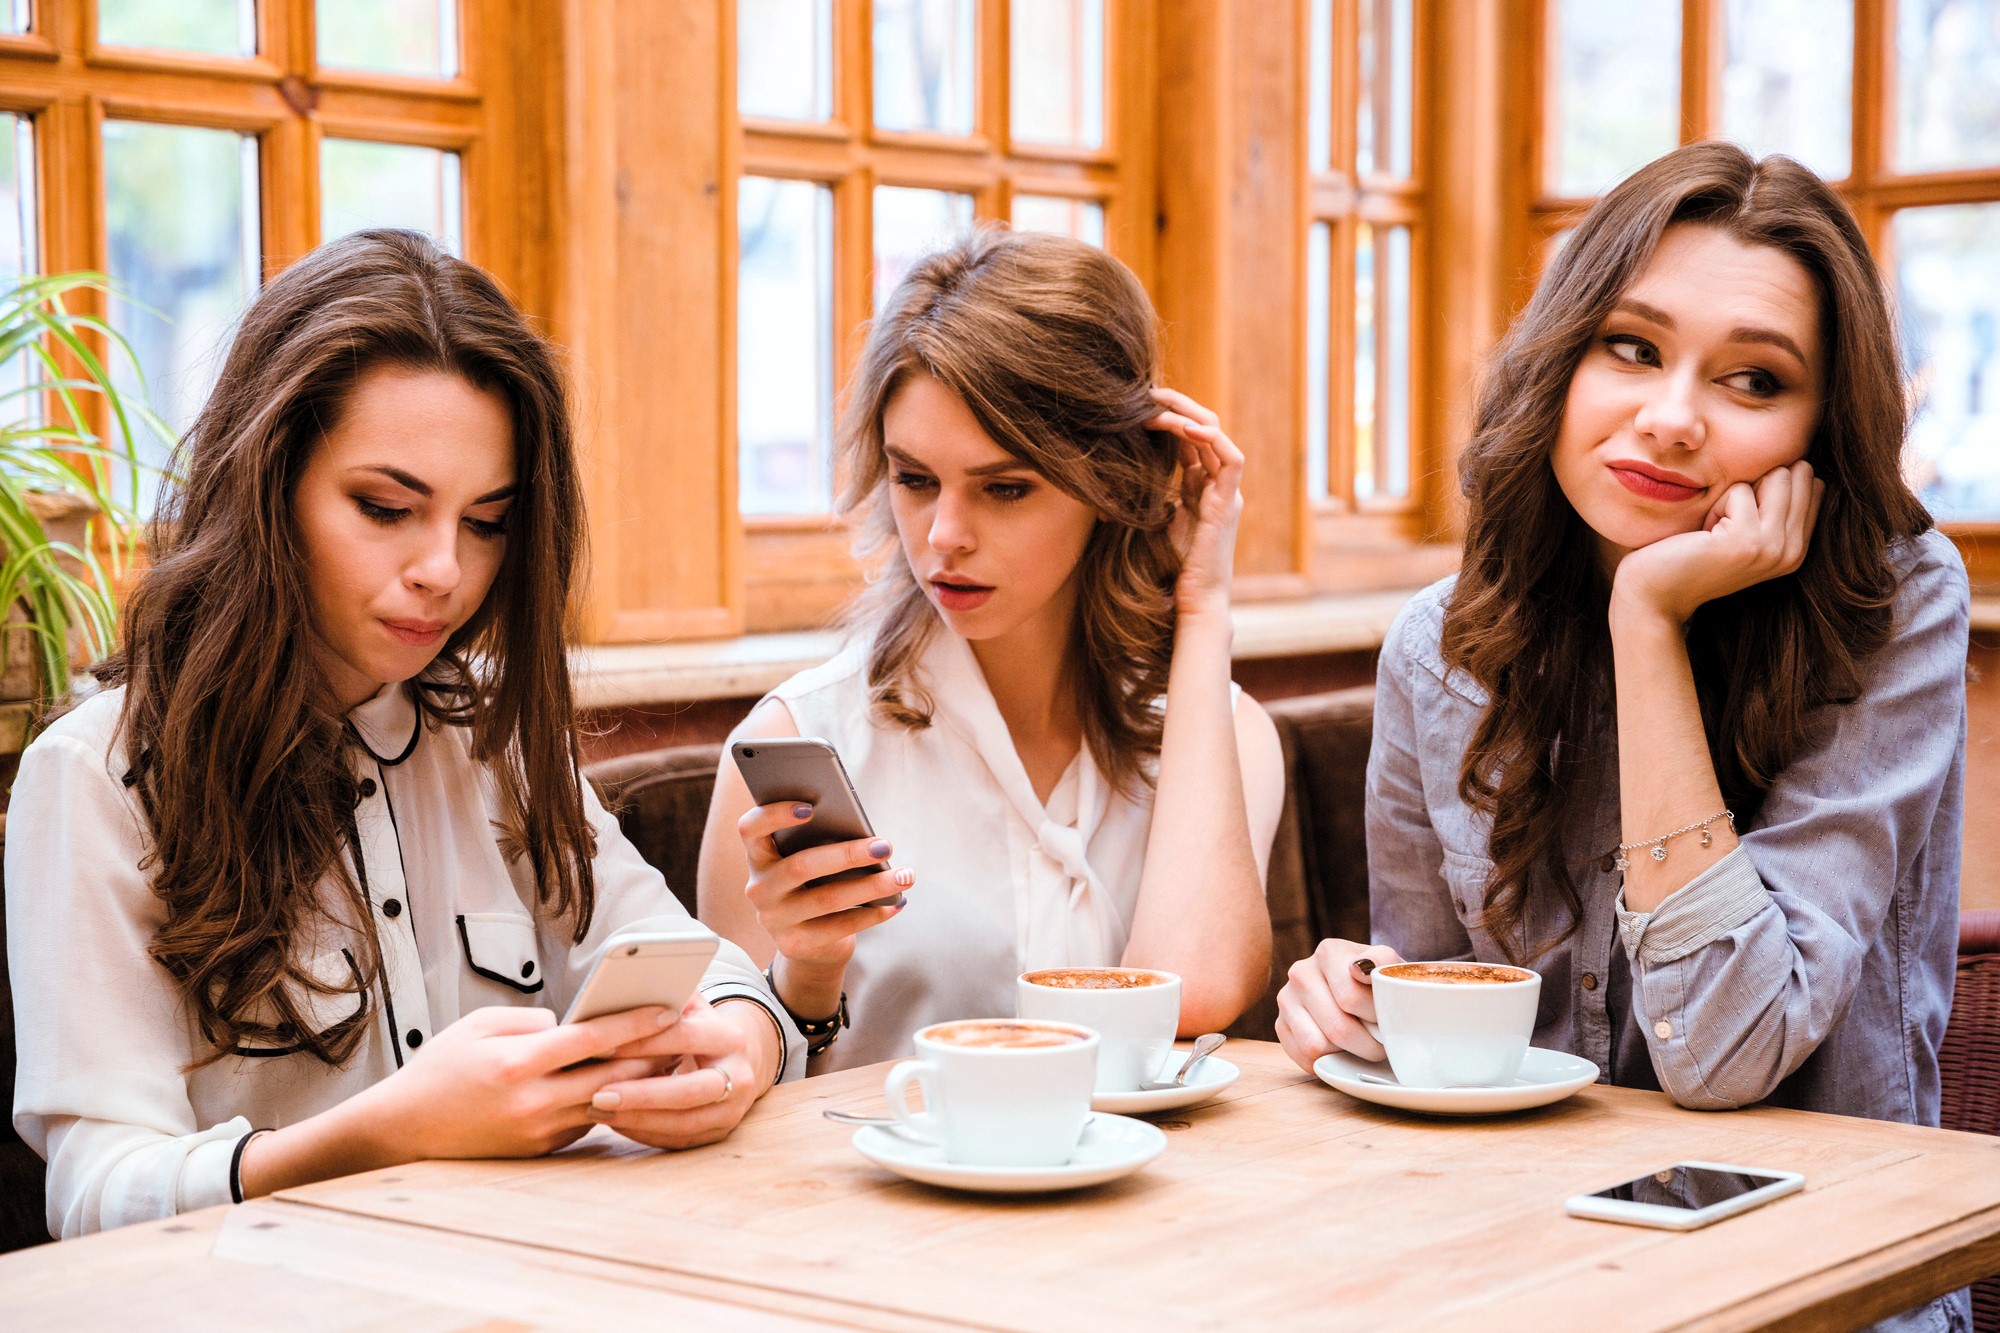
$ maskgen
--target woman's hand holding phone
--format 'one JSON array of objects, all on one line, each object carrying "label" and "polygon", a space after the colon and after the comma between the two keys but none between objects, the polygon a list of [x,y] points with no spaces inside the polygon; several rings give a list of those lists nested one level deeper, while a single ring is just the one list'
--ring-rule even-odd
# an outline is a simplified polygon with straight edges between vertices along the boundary
[{"label": "woman's hand holding phone", "polygon": [[589,1117],[638,1142],[663,1149],[683,1149],[717,1141],[729,1134],[776,1078],[781,1053],[777,1034],[767,1014],[748,1002],[712,1004],[699,996],[690,1001],[675,1026],[618,1048],[612,1056],[621,1063],[634,1056],[648,1061],[648,1073],[603,1084],[593,1095]]},{"label": "woman's hand holding phone", "polygon": [[[807,848],[787,856],[780,853],[773,836],[781,830],[810,823],[814,809],[810,804],[789,802],[753,807],[738,821],[749,869],[745,892],[761,926],[784,957],[799,966],[840,972],[852,956],[856,934],[886,921],[902,910],[903,904],[868,905],[915,884],[914,873],[907,868],[808,887],[811,881],[843,871],[875,865],[887,859],[893,850],[887,840],[865,838]],[[885,891],[884,879],[895,887]]]},{"label": "woman's hand holding phone", "polygon": [[[1394,949],[1339,939],[1322,940],[1314,954],[1291,965],[1286,983],[1277,996],[1279,1012],[1275,1030],[1282,1047],[1301,1068],[1311,1073],[1314,1062],[1335,1050],[1344,1050],[1364,1060],[1382,1061],[1387,1053],[1362,1024],[1376,1022],[1374,997],[1368,974],[1374,968],[1404,961]],[[1355,965],[1365,960],[1370,966],[1366,971]]]}]

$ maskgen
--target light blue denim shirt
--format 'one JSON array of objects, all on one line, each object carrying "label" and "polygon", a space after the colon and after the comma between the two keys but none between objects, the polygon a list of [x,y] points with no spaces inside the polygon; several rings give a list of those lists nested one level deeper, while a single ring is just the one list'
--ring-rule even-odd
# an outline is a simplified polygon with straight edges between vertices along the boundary
[{"label": "light blue denim shirt", "polygon": [[[1729,1109],[1754,1102],[1936,1126],[1940,1101],[1938,1050],[1952,1001],[1958,927],[1969,593],[1964,567],[1950,541],[1935,530],[1891,550],[1899,579],[1892,640],[1864,666],[1865,693],[1852,704],[1821,709],[1803,746],[1741,831],[1741,846],[1646,914],[1622,911],[1621,881],[1609,855],[1622,839],[1616,749],[1608,699],[1588,743],[1600,766],[1563,847],[1583,904],[1578,922],[1553,892],[1531,893],[1526,938],[1545,942],[1573,923],[1576,931],[1531,963],[1544,977],[1534,1042],[1594,1060],[1613,1084],[1661,1089],[1686,1108]],[[1487,700],[1480,685],[1442,662],[1439,634],[1453,579],[1418,593],[1391,626],[1381,655],[1366,807],[1373,938],[1409,958],[1505,960],[1496,939],[1477,924],[1491,870],[1487,820],[1458,795],[1459,765]],[[1949,1328],[1965,1302],[1946,1298],[1899,1327]]]}]

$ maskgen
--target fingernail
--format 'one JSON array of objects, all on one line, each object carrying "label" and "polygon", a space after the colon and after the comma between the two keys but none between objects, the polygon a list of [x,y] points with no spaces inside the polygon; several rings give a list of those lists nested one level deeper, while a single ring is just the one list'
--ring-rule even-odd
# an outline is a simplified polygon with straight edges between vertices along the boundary
[{"label": "fingernail", "polygon": [[909,868],[901,868],[892,873],[892,880],[901,887],[906,888],[912,886],[914,882],[914,870]]},{"label": "fingernail", "polygon": [[814,807],[810,803],[798,802],[792,808],[792,812],[795,818],[802,819],[808,819],[812,816]]},{"label": "fingernail", "polygon": [[887,840],[877,839],[871,843],[867,849],[869,855],[877,859],[883,859],[888,857],[892,851],[891,845]]},{"label": "fingernail", "polygon": [[593,1095],[591,1106],[593,1110],[609,1113],[617,1111],[622,1103],[622,1095],[616,1091],[602,1090]]},{"label": "fingernail", "polygon": [[656,1017],[656,1023],[658,1027],[665,1028],[673,1024],[677,1018],[676,1011],[663,1007],[658,1010]]},{"label": "fingernail", "polygon": [[1366,958],[1359,958],[1352,964],[1355,970],[1365,977],[1371,974],[1376,969],[1376,964],[1373,960]]}]

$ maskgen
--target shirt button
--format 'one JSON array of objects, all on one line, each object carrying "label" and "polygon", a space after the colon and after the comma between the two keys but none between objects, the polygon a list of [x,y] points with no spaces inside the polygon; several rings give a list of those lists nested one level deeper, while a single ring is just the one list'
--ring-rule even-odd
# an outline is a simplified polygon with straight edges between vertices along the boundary
[{"label": "shirt button", "polygon": [[382,905],[381,910],[386,917],[394,919],[400,916],[402,909],[400,901],[392,898],[385,901]]},{"label": "shirt button", "polygon": [[535,970],[535,963],[532,960],[524,962],[520,970],[521,976],[525,979],[531,977]]},{"label": "shirt button", "polygon": [[1598,981],[1594,973],[1585,973],[1581,979],[1581,986],[1586,991],[1594,991],[1597,987]]},{"label": "shirt button", "polygon": [[371,778],[364,778],[359,785],[360,796],[365,799],[373,796],[377,790],[377,783]]},{"label": "shirt button", "polygon": [[1653,1030],[1656,1037],[1662,1040],[1670,1039],[1674,1033],[1671,1024],[1664,1019],[1655,1024]]},{"label": "shirt button", "polygon": [[421,1045],[425,1037],[420,1030],[412,1029],[407,1033],[405,1041],[408,1048],[415,1049]]}]

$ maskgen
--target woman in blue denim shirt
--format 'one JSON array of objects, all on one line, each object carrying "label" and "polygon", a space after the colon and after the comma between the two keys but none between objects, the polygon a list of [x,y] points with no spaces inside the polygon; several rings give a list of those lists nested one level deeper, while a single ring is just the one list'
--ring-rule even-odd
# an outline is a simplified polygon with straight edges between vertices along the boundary
[{"label": "woman in blue denim shirt", "polygon": [[[1614,1084],[1660,1089],[1688,1108],[1724,1109],[1762,1102],[1935,1126],[1939,1112],[1938,1047],[1950,1008],[1958,915],[1968,593],[1963,567],[1898,470],[1906,422],[1896,343],[1876,266],[1846,205],[1797,163],[1709,142],[1663,156],[1605,196],[1571,236],[1492,366],[1461,466],[1468,511],[1462,572],[1417,595],[1392,626],[1382,652],[1367,793],[1373,944],[1330,939],[1289,972],[1276,1033],[1301,1067],[1336,1048],[1380,1060],[1371,991],[1356,962],[1467,957],[1532,965],[1545,977],[1534,1042],[1591,1058]],[[1949,1298],[1913,1315],[1913,1327],[1952,1327],[1963,1303]]]}]

